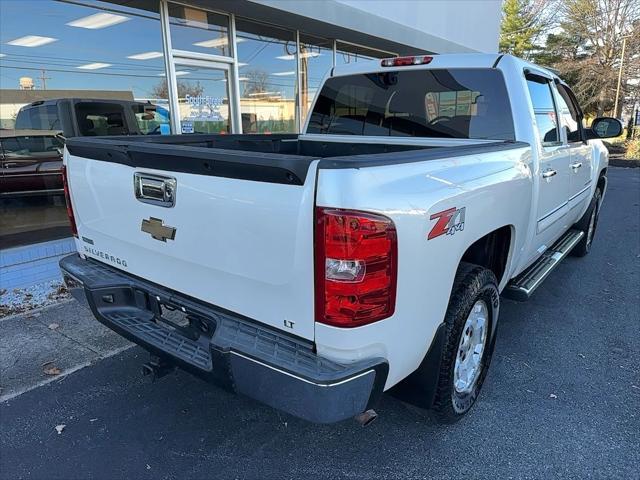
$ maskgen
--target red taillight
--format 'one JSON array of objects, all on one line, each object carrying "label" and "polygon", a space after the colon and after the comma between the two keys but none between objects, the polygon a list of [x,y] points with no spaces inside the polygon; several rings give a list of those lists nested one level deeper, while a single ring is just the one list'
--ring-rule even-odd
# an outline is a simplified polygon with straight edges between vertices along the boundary
[{"label": "red taillight", "polygon": [[419,55],[421,56],[409,56],[388,58],[381,60],[381,66],[386,67],[405,66],[418,65],[429,64],[433,60],[433,56]]},{"label": "red taillight", "polygon": [[316,212],[315,255],[316,282],[315,294],[316,322],[342,327],[353,327],[371,323],[392,316],[395,307],[397,269],[397,239],[395,227],[391,219],[381,215],[365,212],[317,207]]},{"label": "red taillight", "polygon": [[63,186],[66,205],[67,213],[70,223],[72,234],[77,237],[78,235],[73,209],[71,201],[68,179],[67,174],[66,165],[63,165],[61,170],[62,174]]}]

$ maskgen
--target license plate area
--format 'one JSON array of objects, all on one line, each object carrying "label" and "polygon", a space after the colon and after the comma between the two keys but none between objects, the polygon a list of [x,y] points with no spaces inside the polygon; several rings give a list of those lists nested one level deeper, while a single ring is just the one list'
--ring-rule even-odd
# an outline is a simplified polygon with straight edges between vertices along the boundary
[{"label": "license plate area", "polygon": [[159,305],[160,315],[161,319],[175,327],[184,328],[189,327],[190,321],[188,314],[180,308],[161,303]]},{"label": "license plate area", "polygon": [[212,320],[188,309],[187,307],[157,296],[154,297],[148,296],[151,304],[151,309],[155,314],[154,319],[155,323],[170,330],[176,331],[188,338],[192,340],[197,340],[201,337],[211,338],[215,325]]}]

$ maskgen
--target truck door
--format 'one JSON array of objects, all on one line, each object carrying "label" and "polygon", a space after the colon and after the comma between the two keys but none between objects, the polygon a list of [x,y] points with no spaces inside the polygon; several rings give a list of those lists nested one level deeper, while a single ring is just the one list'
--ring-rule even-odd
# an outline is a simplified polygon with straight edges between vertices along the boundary
[{"label": "truck door", "polygon": [[562,142],[558,121],[557,107],[553,97],[551,79],[536,75],[527,74],[526,79],[535,117],[536,129],[538,134],[539,168],[533,175],[537,175],[538,195],[536,226],[536,239],[535,246],[536,250],[541,251],[551,246],[556,239],[561,235],[566,227],[566,216],[569,210],[568,204],[570,179],[569,172],[570,151],[567,145]]},{"label": "truck door", "polygon": [[585,140],[582,122],[583,116],[574,95],[566,85],[557,84],[557,101],[563,138],[564,136],[570,153],[569,174],[569,195],[568,204],[570,211],[568,216],[571,222],[577,221],[587,206],[591,198],[591,189],[593,162],[593,150]]}]

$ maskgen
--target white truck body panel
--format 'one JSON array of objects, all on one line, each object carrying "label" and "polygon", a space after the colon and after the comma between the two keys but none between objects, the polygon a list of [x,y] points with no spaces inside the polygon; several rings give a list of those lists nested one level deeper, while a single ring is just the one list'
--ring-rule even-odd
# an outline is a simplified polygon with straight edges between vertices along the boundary
[{"label": "white truck body panel", "polygon": [[[281,329],[285,319],[294,322],[293,334],[313,339],[313,228],[313,211],[315,184],[315,167],[310,168],[304,187],[189,174],[176,172],[171,174],[177,181],[176,202],[174,208],[163,208],[136,201],[132,188],[134,171],[163,174],[167,172],[89,160],[67,155],[65,160],[69,169],[72,194],[80,235],[76,241],[79,253],[104,261],[99,252],[107,253],[126,261],[126,271],[209,303],[214,304]],[[160,216],[165,224],[176,227],[176,241],[162,242],[141,231],[141,220]],[[83,237],[93,241],[93,245],[83,241]]]},{"label": "white truck body panel", "polygon": [[[469,244],[503,225],[512,225],[514,232],[526,230],[531,199],[532,180],[528,162],[529,149],[512,150],[500,157],[490,154],[461,157],[429,162],[368,168],[360,170],[319,170],[317,205],[378,212],[394,220],[398,233],[399,252],[412,252],[400,256],[398,268],[397,307],[394,316],[370,325],[348,329],[316,324],[316,341],[318,352],[331,358],[346,360],[359,356],[383,356],[391,359],[387,388],[401,380],[408,371],[415,371],[430,345],[422,339],[432,338],[445,313],[455,273],[448,265],[458,264]],[[429,215],[452,207],[465,208],[464,236],[457,234],[426,241],[433,222],[424,221]],[[525,236],[513,235],[511,251],[518,251],[523,247]],[[501,287],[505,285],[509,275],[504,276]]]},{"label": "white truck body panel", "polygon": [[[310,164],[303,186],[287,185],[131,167],[77,157],[64,152],[79,232],[78,252],[109,264],[100,252],[126,260],[126,272],[313,342],[320,356],[340,362],[352,362],[371,357],[383,357],[390,365],[385,390],[398,383],[419,367],[446,312],[456,271],[465,252],[475,241],[498,229],[508,228],[512,236],[504,275],[498,279],[501,291],[509,281],[528,267],[584,214],[595,191],[599,176],[607,166],[607,153],[599,139],[570,144],[563,128],[559,145],[544,147],[539,137],[524,74],[526,67],[553,76],[551,72],[506,55],[497,66],[503,73],[513,115],[516,140],[529,144],[508,150],[362,168],[323,168],[318,160]],[[396,225],[398,248],[397,292],[395,312],[386,319],[355,328],[340,328],[314,322],[314,210],[315,206],[365,211],[385,215]],[[163,209],[136,201],[132,193],[132,179],[135,171],[170,175],[177,180],[176,206]],[[496,140],[393,137],[377,137],[301,134],[300,140],[351,144],[360,143],[443,147],[488,144]],[[435,68],[491,68],[499,58],[495,55],[462,54],[442,56],[435,64],[401,67],[407,70]],[[464,209],[461,231],[427,241],[434,213],[453,208]],[[164,223],[177,228],[176,242],[161,242],[140,231],[140,220],[160,215]],[[379,61],[336,68],[325,78],[380,71]],[[552,178],[543,178],[544,171],[555,170]]]}]

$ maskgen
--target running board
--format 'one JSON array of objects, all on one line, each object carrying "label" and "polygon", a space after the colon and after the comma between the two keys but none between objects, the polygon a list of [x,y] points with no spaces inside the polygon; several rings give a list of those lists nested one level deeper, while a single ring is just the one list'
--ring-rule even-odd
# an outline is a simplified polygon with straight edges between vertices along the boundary
[{"label": "running board", "polygon": [[577,245],[584,235],[582,231],[571,229],[550,248],[543,253],[540,258],[519,275],[511,281],[503,291],[503,295],[508,298],[519,301],[525,301],[529,299],[533,293],[542,283],[547,277],[570,252]]}]

